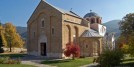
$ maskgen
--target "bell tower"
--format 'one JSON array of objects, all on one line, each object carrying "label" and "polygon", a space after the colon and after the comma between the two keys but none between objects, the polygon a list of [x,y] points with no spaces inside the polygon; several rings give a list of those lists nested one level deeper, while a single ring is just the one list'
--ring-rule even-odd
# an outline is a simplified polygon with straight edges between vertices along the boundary
[{"label": "bell tower", "polygon": [[97,13],[93,12],[92,11],[91,9],[89,14],[88,12],[84,17],[85,20],[86,18],[86,20],[91,22],[91,24],[96,23],[101,24],[102,23],[102,19]]}]

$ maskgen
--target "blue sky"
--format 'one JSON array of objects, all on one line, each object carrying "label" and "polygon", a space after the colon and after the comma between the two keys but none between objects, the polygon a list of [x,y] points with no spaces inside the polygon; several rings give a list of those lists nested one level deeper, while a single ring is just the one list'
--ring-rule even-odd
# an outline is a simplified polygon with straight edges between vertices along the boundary
[{"label": "blue sky", "polygon": [[[108,21],[118,19],[122,19],[122,17],[129,13],[134,13],[134,0],[46,0],[46,1],[55,6],[66,10],[70,10],[72,7],[72,11],[73,11],[82,17],[91,10],[94,12],[98,13],[102,18],[103,19],[103,23]],[[25,26],[26,28],[27,24],[26,23],[40,1],[41,0],[0,0],[0,19],[2,23],[11,22],[15,25],[18,26]]]}]

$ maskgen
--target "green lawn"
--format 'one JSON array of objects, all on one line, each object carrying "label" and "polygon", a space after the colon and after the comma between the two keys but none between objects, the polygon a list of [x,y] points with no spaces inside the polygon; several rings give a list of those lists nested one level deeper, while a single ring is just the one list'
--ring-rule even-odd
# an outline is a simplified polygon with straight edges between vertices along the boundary
[{"label": "green lawn", "polygon": [[0,54],[0,57],[7,57],[14,58],[23,57],[27,54]]},{"label": "green lawn", "polygon": [[55,66],[62,67],[76,67],[88,64],[92,63],[93,59],[94,58],[79,58],[81,59],[70,60],[72,59],[60,60],[46,60],[41,63],[43,64]]},{"label": "green lawn", "polygon": [[0,64],[0,67],[37,67],[35,66],[29,65],[17,64]]}]

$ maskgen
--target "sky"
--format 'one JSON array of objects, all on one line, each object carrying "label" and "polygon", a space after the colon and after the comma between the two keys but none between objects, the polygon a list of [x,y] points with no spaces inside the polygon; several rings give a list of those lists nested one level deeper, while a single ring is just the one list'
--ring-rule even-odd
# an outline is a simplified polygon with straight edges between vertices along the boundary
[{"label": "sky", "polygon": [[[77,14],[82,17],[86,14],[90,12],[91,9],[92,11],[97,13],[101,18],[102,16],[102,19],[103,23],[113,20],[121,20],[126,14],[130,13],[134,13],[134,0],[45,0],[49,3],[55,6],[63,9],[66,10],[70,11],[71,7],[73,9],[71,10]],[[21,26],[25,27],[27,26],[27,22],[30,17],[37,6],[39,4],[40,0],[0,0],[0,20],[3,24],[4,23],[10,22],[17,26]]]}]

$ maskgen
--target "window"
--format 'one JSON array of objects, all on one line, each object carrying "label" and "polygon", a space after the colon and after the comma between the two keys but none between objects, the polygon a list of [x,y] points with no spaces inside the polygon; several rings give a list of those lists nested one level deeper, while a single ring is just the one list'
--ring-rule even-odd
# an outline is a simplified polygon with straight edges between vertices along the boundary
[{"label": "window", "polygon": [[52,28],[52,33],[54,36],[54,28]]},{"label": "window", "polygon": [[93,17],[91,20],[91,24],[94,23],[95,23],[95,19]]},{"label": "window", "polygon": [[86,45],[86,48],[88,48],[88,45]]},{"label": "window", "polygon": [[35,32],[33,32],[33,36],[35,39]]},{"label": "window", "polygon": [[97,23],[100,23],[100,20],[101,19],[97,18]]},{"label": "window", "polygon": [[44,27],[44,19],[41,23],[42,27]]},{"label": "window", "polygon": [[90,19],[88,18],[85,19],[88,21],[90,21]]}]

